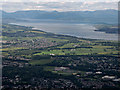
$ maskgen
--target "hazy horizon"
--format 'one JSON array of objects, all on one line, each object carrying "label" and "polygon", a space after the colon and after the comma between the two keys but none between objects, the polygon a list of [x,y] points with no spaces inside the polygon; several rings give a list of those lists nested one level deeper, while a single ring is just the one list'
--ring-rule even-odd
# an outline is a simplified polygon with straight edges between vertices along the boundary
[{"label": "hazy horizon", "polygon": [[[20,10],[12,12],[4,11],[6,10],[0,10],[5,12],[8,13],[13,13],[17,12],[21,11],[19,12],[26,11],[24,12],[29,11],[37,11],[50,12],[74,12],[76,11],[58,11],[56,10],[51,11],[43,10]],[[98,10],[90,11],[88,12],[100,11],[111,10],[113,10],[118,11],[115,9],[106,9],[104,10]],[[80,12],[87,12],[89,11],[81,11]],[[79,12],[80,11],[78,11],[75,12],[78,12]]]}]

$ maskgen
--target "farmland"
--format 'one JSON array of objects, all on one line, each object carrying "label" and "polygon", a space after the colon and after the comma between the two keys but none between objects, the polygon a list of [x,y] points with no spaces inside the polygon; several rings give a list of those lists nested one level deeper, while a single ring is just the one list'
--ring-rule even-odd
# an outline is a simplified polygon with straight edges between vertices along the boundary
[{"label": "farmland", "polygon": [[[2,53],[3,61],[3,85],[6,89],[6,84],[9,88],[13,88],[17,86],[20,86],[21,88],[25,86],[30,86],[30,88],[34,87],[41,86],[41,88],[59,88],[64,87],[83,88],[92,88],[101,89],[106,87],[107,86],[108,88],[113,87],[117,89],[120,88],[119,83],[120,74],[119,69],[119,63],[118,56],[119,52],[118,43],[117,41],[97,40],[80,38],[75,37],[66,35],[62,35],[45,32],[40,30],[32,29],[32,27],[28,27],[15,25],[7,24],[3,24],[2,44],[2,49],[0,49]],[[110,78],[104,79],[105,76],[113,76],[114,78]],[[115,83],[115,80],[119,80],[117,81]],[[55,84],[60,84],[60,86]],[[44,81],[44,84],[41,83]],[[8,83],[9,83],[11,84],[9,86]],[[52,83],[52,85],[49,84]]]}]

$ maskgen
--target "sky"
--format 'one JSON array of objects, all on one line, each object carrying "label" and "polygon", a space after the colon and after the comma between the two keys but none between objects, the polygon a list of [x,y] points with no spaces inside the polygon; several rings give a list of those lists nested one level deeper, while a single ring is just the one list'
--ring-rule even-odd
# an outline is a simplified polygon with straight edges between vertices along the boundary
[{"label": "sky", "polygon": [[24,3],[23,0],[4,0],[4,2],[1,1],[0,6],[3,6],[1,7],[0,8],[1,9],[7,12],[12,12],[26,10],[37,10],[52,11],[58,11],[62,12],[67,11],[92,11],[99,10],[112,9],[116,9],[117,11],[118,7],[118,0],[68,0],[70,1],[66,0],[26,0],[28,1],[24,0]]},{"label": "sky", "polygon": [[62,2],[60,1],[69,2],[83,2],[85,1],[94,2],[92,1],[97,2],[118,2],[120,0],[0,0],[2,2]]}]

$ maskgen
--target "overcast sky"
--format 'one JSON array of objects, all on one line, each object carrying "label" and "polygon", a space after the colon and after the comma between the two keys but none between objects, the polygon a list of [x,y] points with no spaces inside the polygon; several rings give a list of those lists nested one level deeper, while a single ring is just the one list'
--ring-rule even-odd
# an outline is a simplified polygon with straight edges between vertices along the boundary
[{"label": "overcast sky", "polygon": [[[56,10],[57,11],[90,11],[99,10],[112,9],[116,9],[117,11],[118,7],[118,0],[86,0],[82,1],[84,0],[70,0],[72,1],[68,0],[70,1],[68,3],[67,0],[48,0],[50,2],[44,1],[38,0],[34,0],[34,3],[33,0],[26,0],[28,1],[32,1],[30,2],[25,2],[26,1],[24,0],[25,1],[23,2],[22,2],[23,0],[16,0],[17,2],[14,2],[15,0],[9,0],[10,1],[12,2],[8,2],[8,0],[6,0],[7,1],[4,0],[4,2],[0,3],[2,6],[2,10],[9,12],[12,12],[26,10],[39,10],[52,11]],[[87,1],[85,2],[83,1]]]},{"label": "overcast sky", "polygon": [[70,1],[75,2],[82,2],[87,1],[94,2],[92,1],[97,2],[118,2],[120,0],[0,0],[2,2],[62,2],[60,1],[68,2],[72,2]]}]

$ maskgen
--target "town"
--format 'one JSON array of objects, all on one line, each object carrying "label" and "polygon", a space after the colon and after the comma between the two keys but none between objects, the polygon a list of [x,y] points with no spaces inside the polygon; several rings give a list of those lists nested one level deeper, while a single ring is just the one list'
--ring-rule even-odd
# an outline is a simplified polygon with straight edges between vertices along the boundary
[{"label": "town", "polygon": [[109,88],[116,89],[120,89],[120,75],[118,43],[117,41],[108,41],[102,40],[86,39],[74,37],[72,36],[49,33],[39,30],[32,29],[32,27],[28,27],[8,24],[3,24],[3,34],[1,37],[3,38],[2,43],[2,50],[1,48],[3,63],[2,61],[3,72],[2,81],[3,85],[2,86],[2,90],[11,89],[26,89],[39,90],[44,88],[51,89],[61,88],[63,89],[70,88],[75,90],[84,89],[111,89]]}]

